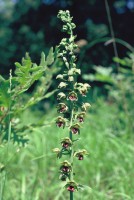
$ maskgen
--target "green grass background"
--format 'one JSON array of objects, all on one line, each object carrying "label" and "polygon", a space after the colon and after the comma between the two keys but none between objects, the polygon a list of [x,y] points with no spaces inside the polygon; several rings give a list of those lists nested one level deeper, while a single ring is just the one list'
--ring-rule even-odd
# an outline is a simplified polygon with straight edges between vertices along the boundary
[{"label": "green grass background", "polygon": [[[74,192],[74,200],[134,200],[134,143],[132,130],[129,126],[129,120],[124,111],[119,111],[119,110],[116,104],[109,104],[100,98],[96,102],[92,104],[92,107],[87,116],[85,122],[82,126],[80,138],[82,139],[75,144],[75,149],[83,148],[89,150],[89,156],[82,161],[78,161],[75,157],[74,160],[75,178],[76,182],[88,186],[84,191]],[[53,148],[58,147],[60,148],[60,139],[68,135],[68,130],[59,129],[55,125],[52,119],[57,115],[55,108],[55,112],[50,112],[42,116],[48,125],[40,128],[34,128],[33,132],[29,136],[29,142],[27,146],[23,148],[10,143],[7,153],[7,144],[0,148],[0,156],[1,154],[0,162],[5,165],[5,170],[1,172],[0,179],[1,188],[3,188],[3,195],[1,189],[1,200],[65,200],[69,199],[69,193],[62,188],[65,183],[59,180],[59,165],[62,160],[57,160],[55,155],[52,151]],[[26,124],[40,120],[41,114],[27,111],[23,114],[21,123]],[[63,160],[68,158],[64,157]],[[27,132],[29,134],[28,129]]]}]

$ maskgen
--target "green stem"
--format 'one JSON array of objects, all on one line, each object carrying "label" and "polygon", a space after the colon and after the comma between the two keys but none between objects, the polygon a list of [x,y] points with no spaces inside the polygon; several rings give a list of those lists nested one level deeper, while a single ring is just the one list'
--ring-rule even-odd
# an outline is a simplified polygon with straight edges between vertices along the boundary
[{"label": "green stem", "polygon": [[[70,160],[72,168],[70,175],[70,181],[73,181],[73,152],[74,154],[73,149],[73,144],[72,146],[70,158]],[[73,120],[73,104],[72,107],[70,121],[70,128],[72,126]],[[73,135],[71,131],[70,131],[69,135],[71,142],[73,138]],[[70,191],[70,200],[73,200],[73,192]]]},{"label": "green stem", "polygon": [[73,192],[70,191],[70,200],[73,200]]}]

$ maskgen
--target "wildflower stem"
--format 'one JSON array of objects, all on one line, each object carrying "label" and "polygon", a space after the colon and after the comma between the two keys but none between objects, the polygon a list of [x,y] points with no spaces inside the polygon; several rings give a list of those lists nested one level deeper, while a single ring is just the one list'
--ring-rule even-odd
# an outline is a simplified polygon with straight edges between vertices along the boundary
[{"label": "wildflower stem", "polygon": [[[73,144],[72,146],[70,158],[70,160],[72,168],[70,175],[70,181],[73,181]],[[72,126],[73,120],[73,104],[72,107],[70,121],[70,128]],[[70,191],[70,200],[73,200],[73,193],[74,192]],[[72,136],[73,136],[71,131],[70,131],[69,135],[71,142],[73,138]]]},{"label": "wildflower stem", "polygon": [[73,200],[73,193],[74,192],[70,191],[70,200]]}]

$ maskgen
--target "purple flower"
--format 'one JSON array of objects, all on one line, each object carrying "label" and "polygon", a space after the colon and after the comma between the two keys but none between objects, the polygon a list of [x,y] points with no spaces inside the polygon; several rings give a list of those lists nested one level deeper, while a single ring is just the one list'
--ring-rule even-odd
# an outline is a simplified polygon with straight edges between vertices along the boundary
[{"label": "purple flower", "polygon": [[67,186],[67,190],[73,192],[75,191],[75,188],[73,186],[69,186],[68,188]]}]

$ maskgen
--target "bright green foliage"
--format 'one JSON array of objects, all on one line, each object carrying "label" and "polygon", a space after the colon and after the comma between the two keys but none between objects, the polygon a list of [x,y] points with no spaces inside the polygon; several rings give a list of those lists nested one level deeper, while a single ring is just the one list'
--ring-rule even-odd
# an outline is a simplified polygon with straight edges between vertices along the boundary
[{"label": "bright green foliage", "polygon": [[104,87],[107,92],[107,98],[109,102],[116,102],[120,109],[124,111],[125,115],[124,118],[125,116],[124,126],[126,126],[130,129],[130,133],[134,128],[134,124],[133,120],[134,116],[134,97],[133,99],[134,93],[134,53],[129,53],[127,57],[121,59],[116,57],[113,60],[119,64],[118,68],[118,72],[112,68],[108,68],[100,66],[95,66],[94,68],[95,72],[94,76],[93,74],[89,75],[84,74],[83,77],[85,80],[89,80],[95,82],[101,82],[104,86]]},{"label": "bright green foliage", "polygon": [[[92,105],[93,108],[87,116],[82,131],[82,135],[85,137],[79,142],[74,144],[76,148],[81,148],[85,147],[86,149],[90,149],[89,153],[90,157],[86,157],[84,161],[80,161],[76,161],[74,165],[76,168],[76,181],[90,186],[90,189],[85,187],[84,191],[75,193],[75,199],[77,200],[81,199],[86,200],[133,200],[134,192],[133,170],[134,162],[133,156],[134,154],[134,140],[133,131],[130,132],[128,126],[123,126],[126,120],[124,111],[120,110],[116,103],[110,104],[99,97],[93,97],[97,100]],[[61,182],[57,181],[59,173],[55,173],[59,165],[52,150],[60,139],[61,135],[64,137],[68,132],[66,129],[63,134],[63,129],[56,129],[54,125],[45,127],[34,127],[33,131],[29,136],[30,141],[26,148],[22,148],[17,154],[15,145],[10,144],[10,152],[7,164],[6,161],[4,151],[6,152],[6,148],[0,148],[0,164],[6,164],[5,168],[7,171],[7,181],[5,185],[5,191],[2,197],[7,200],[18,199],[30,200],[33,199],[43,200],[47,199],[58,200],[64,200],[69,198],[69,194],[64,190],[62,188],[65,183],[61,184]],[[30,123],[38,121],[42,115],[37,112],[30,112],[27,110],[22,114],[21,123],[27,125],[28,118]],[[44,115],[45,122],[48,123],[57,115],[54,110]],[[4,174],[4,170],[0,176],[0,184]],[[49,137],[51,133],[53,137]]]},{"label": "bright green foliage", "polygon": [[[1,127],[0,134],[1,142],[2,144],[2,140],[8,140],[9,138],[9,124],[11,120],[11,132],[10,139],[14,142],[22,143],[24,146],[24,143],[28,140],[24,138],[23,137],[28,127],[28,125],[24,127],[25,126],[19,127],[20,121],[20,117],[22,113],[22,111],[26,110],[27,108],[48,97],[52,95],[55,91],[50,92],[48,93],[47,91],[51,84],[52,75],[58,71],[53,67],[54,59],[54,57],[53,48],[51,48],[46,59],[44,53],[41,54],[41,60],[39,66],[35,63],[33,63],[28,53],[25,54],[27,55],[23,58],[21,63],[15,63],[16,67],[14,74],[15,75],[12,75],[12,71],[10,71],[10,75],[8,79],[4,79],[1,75],[0,80],[0,123]],[[35,85],[32,93],[32,97],[28,97],[28,95],[24,96],[24,95],[26,91],[30,91],[33,86],[33,84]],[[35,123],[33,126],[37,126]],[[30,133],[30,129],[29,127],[29,131]]]},{"label": "bright green foliage", "polygon": [[8,107],[11,101],[11,99],[9,91],[9,80],[5,80],[1,75],[0,80],[0,106]]}]

